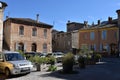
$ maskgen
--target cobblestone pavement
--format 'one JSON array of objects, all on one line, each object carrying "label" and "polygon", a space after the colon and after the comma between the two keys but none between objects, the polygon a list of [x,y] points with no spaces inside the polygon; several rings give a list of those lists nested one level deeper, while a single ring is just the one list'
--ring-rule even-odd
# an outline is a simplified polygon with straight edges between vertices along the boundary
[{"label": "cobblestone pavement", "polygon": [[[106,58],[102,59],[102,62],[98,63],[95,65],[87,65],[85,69],[81,69],[77,67],[75,67],[75,70],[78,71],[73,74],[61,74],[59,71],[53,72],[39,71],[41,72],[31,72],[30,74],[22,75],[15,77],[13,77],[5,80],[120,80],[120,58]],[[61,69],[61,67],[58,68]]]}]

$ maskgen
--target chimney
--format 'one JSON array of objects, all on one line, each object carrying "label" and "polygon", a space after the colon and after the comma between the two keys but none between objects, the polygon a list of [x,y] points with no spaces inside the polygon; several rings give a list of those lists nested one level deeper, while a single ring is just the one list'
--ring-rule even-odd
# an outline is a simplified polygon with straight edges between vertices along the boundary
[{"label": "chimney", "polygon": [[102,24],[101,23],[99,19],[98,21],[98,25]]},{"label": "chimney", "polygon": [[112,21],[112,17],[108,17],[108,22],[111,23]]},{"label": "chimney", "polygon": [[84,25],[86,29],[88,26],[88,21],[84,21]]},{"label": "chimney", "polygon": [[10,18],[8,17],[10,16],[6,16],[6,19]]},{"label": "chimney", "polygon": [[94,22],[92,22],[92,26],[94,27]]},{"label": "chimney", "polygon": [[39,22],[39,14],[37,14],[36,17],[36,21]]},{"label": "chimney", "polygon": [[70,20],[68,20],[68,23],[70,23]]}]

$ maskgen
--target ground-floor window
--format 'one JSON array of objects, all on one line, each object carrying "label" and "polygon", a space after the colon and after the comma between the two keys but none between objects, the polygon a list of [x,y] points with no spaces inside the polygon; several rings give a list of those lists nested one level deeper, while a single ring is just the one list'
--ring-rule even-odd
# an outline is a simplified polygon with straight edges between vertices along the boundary
[{"label": "ground-floor window", "polygon": [[19,43],[18,46],[18,50],[24,51],[24,44],[23,43]]},{"label": "ground-floor window", "polygon": [[36,52],[37,48],[37,46],[34,42],[32,45],[32,49],[30,49],[34,52]]},{"label": "ground-floor window", "polygon": [[47,44],[45,42],[43,45],[43,52],[46,53],[47,53]]}]

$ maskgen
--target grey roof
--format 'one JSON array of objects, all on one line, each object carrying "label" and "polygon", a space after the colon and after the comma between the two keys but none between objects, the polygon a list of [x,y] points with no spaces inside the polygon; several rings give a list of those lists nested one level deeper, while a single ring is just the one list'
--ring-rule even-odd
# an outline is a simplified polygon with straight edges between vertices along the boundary
[{"label": "grey roof", "polygon": [[5,23],[7,20],[9,20],[14,23],[24,24],[29,25],[41,27],[52,28],[53,26],[42,22],[38,22],[35,20],[28,18],[8,18],[6,21],[5,19]]},{"label": "grey roof", "polygon": [[82,28],[82,30],[87,29],[93,29],[97,28],[110,27],[117,27],[117,25],[118,19],[115,19],[111,21],[112,22],[106,21],[101,22],[101,24],[99,25],[95,24],[97,25],[92,25],[85,28]]}]

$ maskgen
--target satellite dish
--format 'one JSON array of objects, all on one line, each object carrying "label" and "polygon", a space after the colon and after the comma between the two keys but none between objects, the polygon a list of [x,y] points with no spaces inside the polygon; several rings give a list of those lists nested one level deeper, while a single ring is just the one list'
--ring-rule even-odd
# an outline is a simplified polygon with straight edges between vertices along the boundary
[{"label": "satellite dish", "polygon": [[0,8],[2,8],[2,3],[0,1]]}]

